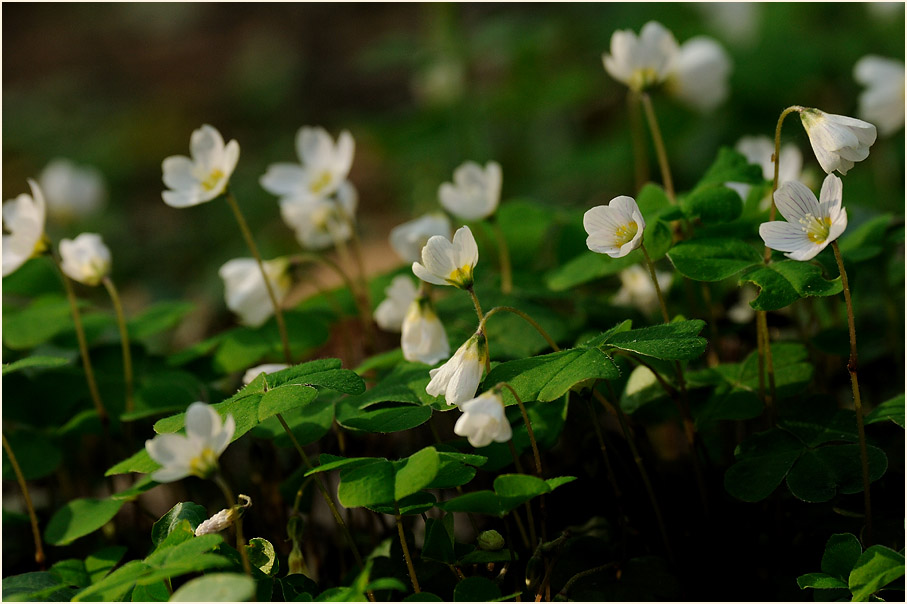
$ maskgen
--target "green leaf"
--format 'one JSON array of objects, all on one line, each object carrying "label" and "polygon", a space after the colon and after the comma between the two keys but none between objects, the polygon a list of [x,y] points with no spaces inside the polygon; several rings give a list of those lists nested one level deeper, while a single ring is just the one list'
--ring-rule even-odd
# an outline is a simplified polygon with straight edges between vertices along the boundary
[{"label": "green leaf", "polygon": [[394,498],[397,502],[409,495],[416,493],[425,488],[434,480],[438,473],[440,462],[437,451],[432,447],[427,447],[406,458],[404,465],[396,471],[394,482]]},{"label": "green leaf", "polygon": [[302,407],[315,400],[318,394],[314,388],[306,386],[294,385],[288,385],[266,391],[260,400],[258,407],[258,420],[263,421],[270,417]]},{"label": "green leaf", "polygon": [[[77,559],[67,559],[56,563],[48,570],[60,583],[81,588],[87,587],[92,582],[86,569],[84,561]],[[5,586],[4,584],[4,596],[5,594]]]},{"label": "green leaf", "polygon": [[761,255],[752,247],[739,239],[729,238],[707,238],[681,242],[674,246],[668,254],[669,258],[679,272],[693,280],[711,282],[723,280],[762,261]]},{"label": "green leaf", "polygon": [[729,182],[737,182],[749,184],[759,184],[764,181],[761,166],[750,164],[744,155],[735,150],[728,147],[721,147],[716,159],[699,182],[696,188]]},{"label": "green leaf", "polygon": [[797,584],[802,589],[809,588],[822,589],[847,588],[847,583],[839,579],[823,573],[808,573],[797,578]]},{"label": "green leaf", "polygon": [[440,519],[429,518],[426,525],[425,534],[425,539],[421,554],[421,559],[438,561],[444,564],[452,564],[458,561],[454,548],[455,541],[454,536],[454,514],[446,514]]},{"label": "green leaf", "polygon": [[905,395],[902,394],[882,403],[865,416],[865,423],[868,424],[882,422],[889,419],[903,428],[905,427]]},{"label": "green leaf", "polygon": [[733,496],[748,502],[760,501],[770,495],[781,482],[803,451],[803,445],[791,435],[776,429],[752,435],[738,446],[735,455],[738,461],[727,470],[724,481],[726,490]]},{"label": "green leaf", "polygon": [[274,546],[266,539],[256,537],[249,540],[249,544],[245,545],[250,563],[266,575],[272,577],[277,574],[279,567]]},{"label": "green leaf", "polygon": [[705,223],[720,223],[733,221],[741,215],[743,208],[743,203],[737,192],[728,188],[721,183],[698,187],[689,194],[681,199],[680,205],[686,215],[690,217],[699,217]]},{"label": "green leaf", "polygon": [[820,455],[821,449],[804,451],[791,468],[786,478],[787,485],[792,494],[804,501],[812,503],[829,501],[836,494],[836,481],[832,469],[826,465]]},{"label": "green leaf", "polygon": [[438,505],[442,509],[448,512],[471,512],[492,515],[502,517],[523,503],[539,495],[547,493],[562,485],[575,480],[575,477],[558,477],[544,481],[534,476],[519,474],[501,474],[494,481],[494,491],[483,490],[465,494]]},{"label": "green leaf", "polygon": [[41,369],[59,367],[70,363],[71,359],[59,357],[43,356],[30,356],[8,364],[4,364],[2,368],[2,376],[29,368],[39,368]]},{"label": "green leaf", "polygon": [[345,507],[360,507],[394,502],[395,486],[395,473],[393,464],[385,460],[377,460],[372,463],[351,469],[342,470],[340,474],[340,483],[338,489],[338,498]]},{"label": "green leaf", "polygon": [[707,343],[705,339],[697,336],[705,325],[704,321],[696,319],[676,321],[672,323],[613,333],[602,344],[602,348],[617,348],[664,360],[687,360],[699,357],[704,351]]},{"label": "green leaf", "polygon": [[460,581],[454,589],[453,598],[454,602],[486,602],[495,600],[501,597],[501,592],[496,583],[487,578],[478,576],[472,576]]},{"label": "green leaf", "polygon": [[[334,418],[334,402],[327,393],[321,393],[316,399],[304,407],[286,412],[282,416],[300,445],[304,446],[317,441],[330,431]],[[293,446],[292,442],[281,424],[275,416],[263,421],[250,431],[254,437],[272,440],[277,447],[288,447]]]},{"label": "green leaf", "polygon": [[893,217],[890,213],[872,218],[857,228],[849,231],[839,240],[840,252],[846,262],[861,262],[877,256],[884,251],[883,242],[885,233]]},{"label": "green leaf", "polygon": [[437,499],[430,493],[423,491],[407,496],[397,502],[397,508],[392,504],[378,504],[366,506],[369,510],[382,514],[395,515],[398,507],[400,512],[401,516],[412,515],[418,515],[426,512],[435,506]]},{"label": "green leaf", "polygon": [[338,419],[339,423],[347,428],[374,433],[389,433],[407,430],[421,425],[430,419],[433,408],[426,406],[403,405],[405,406],[386,407],[381,409],[361,411],[354,416]]},{"label": "green leaf", "polygon": [[136,583],[139,578],[150,570],[150,566],[139,560],[133,560],[125,564],[98,582],[80,592],[74,597],[72,601],[116,601],[122,598]]},{"label": "green leaf", "polygon": [[68,601],[72,596],[74,592],[51,572],[30,572],[22,574],[6,577],[2,579],[2,593],[4,601]]},{"label": "green leaf", "polygon": [[862,547],[857,537],[848,533],[832,535],[827,542],[821,563],[821,570],[825,573],[845,582],[845,583],[862,552]]},{"label": "green leaf", "polygon": [[135,341],[142,341],[153,335],[176,327],[194,308],[194,304],[184,301],[163,301],[155,304],[145,310],[140,314],[127,322],[127,328],[131,339]]},{"label": "green leaf", "polygon": [[445,602],[442,598],[432,593],[422,591],[424,592],[410,594],[402,599],[403,602]]},{"label": "green leaf", "polygon": [[12,311],[4,309],[2,337],[4,345],[13,350],[21,350],[30,349],[46,342],[63,331],[74,329],[69,304],[66,298],[57,294],[49,294],[35,299],[24,309]]},{"label": "green leaf", "polygon": [[192,502],[181,502],[173,506],[169,511],[153,524],[151,534],[151,540],[155,546],[160,545],[176,526],[180,524],[183,520],[187,520],[193,530],[208,518],[207,510],[204,507]]},{"label": "green leaf", "polygon": [[164,580],[162,580],[146,585],[142,584],[136,585],[132,592],[132,602],[165,602],[169,601],[171,595]]},{"label": "green leaf", "polygon": [[102,549],[88,556],[84,562],[84,568],[89,577],[91,583],[96,583],[105,577],[119,562],[126,552],[127,548],[124,546],[111,546]]},{"label": "green leaf", "polygon": [[853,601],[868,601],[871,595],[905,574],[905,560],[904,555],[881,545],[875,545],[868,548],[861,554],[849,576],[848,585],[853,595]]},{"label": "green leaf", "polygon": [[424,488],[435,489],[443,489],[454,488],[466,484],[472,480],[476,473],[476,469],[452,459],[448,459],[441,457],[436,477]]},{"label": "green leaf", "polygon": [[408,591],[408,589],[404,583],[398,579],[393,577],[382,577],[370,581],[366,587],[366,590],[383,590]]},{"label": "green leaf", "polygon": [[170,599],[172,601],[199,602],[205,601],[218,602],[247,601],[251,599],[255,592],[255,584],[252,578],[245,575],[234,573],[216,573],[196,578],[190,581],[175,591]]},{"label": "green leaf", "polygon": [[52,545],[65,545],[100,528],[113,518],[125,502],[111,499],[97,499],[87,498],[72,500],[54,513],[45,530],[45,540]]},{"label": "green leaf", "polygon": [[[19,464],[24,477],[28,481],[43,478],[53,473],[62,462],[62,453],[57,445],[40,432],[28,429],[22,429],[6,433],[8,443]],[[16,480],[15,473],[4,448],[2,457],[3,461],[2,471],[4,479],[11,480]]]},{"label": "green leaf", "polygon": [[378,461],[385,460],[382,458],[364,457],[352,458],[346,458],[322,453],[319,457],[319,465],[308,471],[303,475],[307,477],[315,473],[330,471],[341,468],[352,469]]},{"label": "green leaf", "polygon": [[143,448],[125,460],[122,461],[112,467],[105,472],[105,476],[128,473],[130,472],[151,473],[162,466],[152,460],[148,454],[146,449]]},{"label": "green leaf", "polygon": [[760,288],[759,294],[750,304],[755,310],[768,311],[781,309],[802,298],[817,296],[823,297],[837,294],[842,291],[842,283],[840,277],[833,280],[826,280],[822,275],[822,268],[816,264],[791,260],[785,260],[762,266],[752,267],[740,276],[739,283],[752,282]]}]

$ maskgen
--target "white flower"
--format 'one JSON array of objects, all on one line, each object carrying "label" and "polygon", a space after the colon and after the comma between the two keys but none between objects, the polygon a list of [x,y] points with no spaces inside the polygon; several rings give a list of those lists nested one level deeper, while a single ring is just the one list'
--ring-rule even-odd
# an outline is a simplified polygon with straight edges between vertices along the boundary
[{"label": "white flower", "polygon": [[[228,261],[218,271],[225,284],[225,300],[229,309],[239,315],[242,323],[254,327],[262,325],[274,312],[274,308],[266,288],[261,271],[256,260],[252,258],[239,258]],[[264,267],[272,286],[277,302],[281,302],[291,287],[291,280],[288,272],[289,262],[284,257],[264,262]]]},{"label": "white flower", "polygon": [[489,391],[462,404],[461,409],[463,413],[456,423],[454,429],[455,434],[467,437],[470,444],[476,448],[487,446],[492,442],[508,442],[512,437],[512,428],[506,417],[504,404],[501,395],[493,391]]},{"label": "white flower", "polygon": [[642,245],[642,238],[645,227],[645,222],[635,200],[628,196],[620,196],[611,200],[607,206],[597,206],[584,213],[583,224],[588,236],[586,242],[588,248],[594,252],[606,254],[614,258],[621,258]]},{"label": "white flower", "polygon": [[242,380],[244,386],[249,384],[257,378],[261,373],[269,374],[286,369],[290,366],[286,364],[276,363],[271,363],[267,364],[262,364],[249,369],[244,374]]},{"label": "white flower", "polygon": [[294,229],[297,240],[305,249],[320,250],[331,246],[337,241],[347,241],[353,233],[351,224],[358,204],[358,195],[354,186],[349,181],[344,181],[337,190],[336,196],[314,200],[284,198],[279,201],[281,214],[287,225]]},{"label": "white flower", "polygon": [[730,58],[721,45],[711,38],[703,36],[691,38],[681,45],[668,78],[668,86],[672,94],[688,105],[702,112],[709,112],[725,101],[729,93],[728,80],[732,66]]},{"label": "white flower", "polygon": [[473,270],[478,260],[478,248],[470,229],[466,226],[462,226],[455,233],[451,242],[444,237],[437,235],[431,237],[421,251],[422,263],[414,262],[412,266],[413,273],[419,278],[426,282],[438,285],[451,285],[463,289],[470,289],[474,283]]},{"label": "white flower", "polygon": [[820,200],[804,185],[796,181],[790,181],[781,186],[775,193],[774,200],[778,209],[787,222],[776,221],[760,224],[759,233],[767,247],[784,252],[786,256],[794,260],[803,261],[811,259],[843,233],[847,225],[847,212],[842,206],[842,180],[838,177],[830,173],[823,183],[820,193]]},{"label": "white flower", "polygon": [[740,290],[738,302],[727,310],[727,316],[732,322],[740,324],[747,324],[751,322],[755,314],[755,311],[750,303],[757,298],[758,294],[757,287],[746,283]]},{"label": "white flower", "polygon": [[55,159],[48,164],[41,173],[39,181],[46,197],[48,213],[55,219],[62,220],[85,217],[99,209],[106,200],[106,189],[103,178],[98,170],[87,166],[78,166],[66,159]]},{"label": "white flower", "polygon": [[235,430],[235,422],[232,415],[228,415],[224,422],[213,407],[201,402],[195,402],[190,405],[185,415],[185,435],[177,434],[161,434],[152,439],[146,440],[145,446],[151,459],[163,466],[152,474],[152,479],[158,482],[172,482],[190,475],[205,478],[218,469],[218,458],[230,442]]},{"label": "white flower", "polygon": [[46,205],[41,189],[34,180],[27,180],[33,195],[21,194],[14,199],[5,201],[2,206],[3,233],[2,238],[2,273],[4,277],[10,275],[30,258],[46,250],[44,235]]},{"label": "white flower", "polygon": [[876,127],[870,123],[850,117],[825,113],[817,109],[808,108],[801,110],[800,117],[818,161],[825,172],[829,175],[835,170],[844,175],[852,168],[855,162],[864,160],[869,154],[869,148],[876,140]]},{"label": "white flower", "polygon": [[93,286],[97,285],[109,274],[111,266],[111,253],[98,234],[90,233],[82,233],[73,240],[61,239],[59,246],[59,251],[62,259],[61,268],[64,273],[72,279],[83,284]]},{"label": "white flower", "polygon": [[195,536],[198,537],[207,534],[216,534],[232,526],[238,517],[248,508],[252,505],[251,498],[241,493],[238,497],[240,501],[239,505],[224,509],[199,524],[195,531]]},{"label": "white flower", "polygon": [[290,198],[302,201],[313,202],[331,195],[337,191],[348,175],[352,164],[355,146],[354,140],[349,131],[342,131],[335,144],[332,138],[323,128],[305,126],[298,131],[296,139],[296,148],[301,164],[282,163],[272,164],[261,178],[260,183],[265,190],[282,198]]},{"label": "white flower", "polygon": [[854,67],[854,79],[867,88],[860,94],[858,112],[861,118],[874,124],[883,136],[890,135],[904,126],[905,116],[905,67],[904,62],[872,55],[868,55],[860,59]]},{"label": "white flower", "polygon": [[404,358],[409,361],[420,362],[432,365],[449,356],[450,350],[448,339],[443,325],[435,312],[429,296],[418,296],[410,305],[402,324],[401,346]]},{"label": "white flower", "polygon": [[493,161],[487,163],[484,169],[473,161],[467,161],[458,167],[454,172],[453,183],[446,182],[440,185],[438,192],[441,205],[448,211],[466,221],[473,221],[485,218],[493,214],[499,204],[502,181],[501,165]]},{"label": "white flower", "polygon": [[417,296],[417,290],[411,278],[405,275],[397,275],[385,290],[386,298],[378,305],[374,313],[375,320],[381,329],[386,331],[397,332],[401,331],[403,322],[410,306]]},{"label": "white flower", "polygon": [[658,22],[650,21],[644,25],[638,38],[631,30],[618,30],[612,35],[610,45],[610,54],[604,53],[602,57],[605,69],[612,77],[628,86],[632,90],[639,92],[657,85],[665,81],[671,71],[678,52],[678,46],[673,34]]},{"label": "white flower", "polygon": [[390,245],[399,256],[406,262],[415,262],[421,259],[421,251],[429,238],[435,235],[439,235],[446,238],[450,237],[451,224],[446,215],[440,212],[425,215],[397,226],[392,229],[389,235]]},{"label": "white flower", "polygon": [[239,144],[233,139],[226,144],[218,130],[206,124],[192,133],[190,140],[191,159],[185,156],[169,156],[162,162],[163,182],[170,190],[162,192],[162,198],[167,205],[178,208],[194,206],[215,199],[225,191],[239,158]]},{"label": "white flower", "polygon": [[694,4],[708,22],[712,31],[718,34],[726,41],[731,44],[742,47],[749,47],[757,41],[762,19],[762,9],[760,4],[747,2],[698,2]]},{"label": "white flower", "polygon": [[[657,309],[658,305],[657,293],[648,271],[635,264],[619,273],[622,286],[613,299],[614,303],[618,305],[638,307],[643,313],[650,313]],[[669,288],[672,281],[672,274],[656,271],[656,277],[660,287],[664,292]]]},{"label": "white flower", "polygon": [[458,405],[474,397],[482,376],[487,350],[480,334],[476,333],[465,342],[444,365],[429,371],[431,379],[426,388],[426,392],[432,396],[444,395],[448,405]]},{"label": "white flower", "polygon": [[[749,163],[758,165],[762,168],[763,178],[770,180],[774,180],[774,165],[772,161],[772,156],[774,152],[774,143],[769,137],[762,135],[760,136],[745,136],[738,140],[735,149],[743,155]],[[779,186],[785,182],[802,180],[801,174],[803,161],[802,154],[795,145],[789,143],[781,147],[779,169]],[[752,186],[745,183],[732,183],[724,183],[737,192],[744,201],[747,197]],[[760,205],[760,209],[767,209],[771,198],[767,195],[765,208]]]}]

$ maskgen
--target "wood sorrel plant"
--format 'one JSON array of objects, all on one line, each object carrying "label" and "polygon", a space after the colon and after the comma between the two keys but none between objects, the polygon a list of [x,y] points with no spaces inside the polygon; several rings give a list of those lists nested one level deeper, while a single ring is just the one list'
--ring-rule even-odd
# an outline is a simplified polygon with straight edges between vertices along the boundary
[{"label": "wood sorrel plant", "polygon": [[[670,114],[654,115],[662,92],[701,112],[714,110],[728,98],[731,61],[717,41],[696,37],[679,44],[663,25],[650,21],[639,33],[616,31],[603,65],[629,92],[631,112],[646,116],[661,184],[647,183],[646,140],[634,134],[638,189],[600,206],[581,198],[568,208],[502,196],[502,173],[520,174],[505,152],[482,165],[455,156],[452,182],[428,181],[433,203],[390,231],[388,240],[402,265],[382,275],[366,272],[373,244],[356,233],[375,211],[374,196],[350,174],[359,124],[334,138],[323,128],[305,126],[296,132],[298,163],[270,164],[259,181],[299,245],[264,260],[248,225],[232,192],[254,199],[235,179],[240,145],[205,125],[190,136],[190,156],[163,160],[164,202],[182,208],[227,198],[252,258],[212,258],[236,324],[188,345],[168,338],[193,305],[169,300],[136,310],[138,297],[113,287],[111,251],[93,232],[59,240],[59,263],[69,298],[41,285],[53,266],[40,186],[4,205],[3,272],[10,289],[4,312],[5,392],[3,443],[12,481],[3,523],[12,553],[27,551],[3,574],[7,599],[162,601],[213,598],[268,601],[440,600],[455,601],[647,600],[786,598],[809,586],[839,599],[885,598],[904,573],[900,480],[904,395],[888,374],[904,343],[878,337],[880,299],[899,297],[896,271],[877,269],[903,253],[902,216],[871,216],[865,188],[844,177],[885,156],[869,123],[795,105],[783,111],[771,140],[722,147],[694,179],[700,149],[681,162]],[[826,178],[819,189],[800,164],[781,167],[781,123],[797,112]],[[336,274],[343,284],[305,296],[296,284],[317,279],[316,267]],[[112,300],[94,304],[91,287],[74,292],[71,279],[89,287],[104,284]],[[798,576],[793,566],[811,555],[820,571]],[[851,389],[843,376],[845,309]],[[858,382],[856,324],[861,332]],[[756,292],[740,305],[744,286]]]}]

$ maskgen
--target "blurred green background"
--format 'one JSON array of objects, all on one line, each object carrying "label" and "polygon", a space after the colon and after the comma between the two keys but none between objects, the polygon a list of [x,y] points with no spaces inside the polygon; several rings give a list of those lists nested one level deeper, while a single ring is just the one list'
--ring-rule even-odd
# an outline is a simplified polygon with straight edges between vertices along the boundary
[{"label": "blurred green background", "polygon": [[[694,184],[721,145],[732,145],[744,134],[772,134],[778,113],[789,104],[816,106],[828,112],[855,115],[860,88],[852,78],[853,63],[868,53],[904,58],[904,5],[789,3],[720,5],[711,3],[539,4],[33,4],[3,5],[3,199],[27,191],[25,179],[36,176],[53,157],[64,157],[100,168],[108,183],[109,200],[103,212],[83,222],[48,227],[55,241],[87,230],[101,233],[114,254],[114,277],[133,311],[160,299],[186,298],[209,304],[211,312],[228,321],[216,268],[231,258],[248,255],[227,207],[217,202],[186,210],[171,209],[161,201],[161,161],[168,155],[187,154],[190,132],[205,122],[241,144],[241,158],[232,183],[266,257],[298,251],[291,230],[281,222],[276,201],[257,184],[270,162],[295,161],[294,136],[302,125],[322,125],[335,135],[348,128],[358,143],[351,178],[360,191],[360,229],[366,241],[383,242],[391,226],[437,206],[437,188],[463,160],[498,160],[504,171],[503,199],[521,197],[580,210],[635,191],[625,88],[605,74],[601,60],[614,29],[639,29],[647,20],[660,20],[682,42],[695,35],[711,35],[724,45],[734,61],[730,99],[711,115],[698,114],[659,94],[654,98],[680,192]],[[904,148],[903,131],[876,144],[869,159],[847,176],[844,201],[854,225],[882,209],[903,216]],[[819,172],[803,129],[791,120],[783,136],[803,150],[806,168]],[[650,149],[651,178],[659,180]]]}]

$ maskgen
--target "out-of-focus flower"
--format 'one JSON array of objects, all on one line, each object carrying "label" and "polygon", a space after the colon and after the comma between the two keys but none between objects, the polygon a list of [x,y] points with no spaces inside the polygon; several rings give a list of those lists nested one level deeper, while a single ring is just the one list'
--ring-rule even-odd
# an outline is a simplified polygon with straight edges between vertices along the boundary
[{"label": "out-of-focus flower", "polygon": [[728,79],[732,68],[732,62],[724,48],[711,37],[699,36],[686,41],[681,45],[666,82],[669,92],[686,104],[702,112],[709,112],[725,101],[729,93]]},{"label": "out-of-focus flower", "polygon": [[845,231],[847,224],[847,212],[842,206],[842,180],[838,177],[830,173],[822,184],[819,201],[805,185],[796,181],[790,181],[781,186],[774,194],[774,201],[779,211],[788,222],[776,221],[760,224],[759,233],[767,247],[784,252],[787,257],[800,261],[810,260]]},{"label": "out-of-focus flower", "polygon": [[181,156],[169,156],[162,162],[163,182],[170,190],[162,192],[162,198],[167,205],[178,208],[190,207],[213,200],[225,192],[232,174],[237,164],[240,150],[237,141],[231,140],[225,146],[223,138],[217,129],[206,124],[193,132],[190,139],[190,149],[191,157]]},{"label": "out-of-focus flower", "polygon": [[376,323],[385,331],[397,332],[401,331],[402,325],[410,306],[417,296],[417,290],[411,278],[405,275],[397,275],[385,290],[386,297],[375,309],[374,316]]},{"label": "out-of-focus flower", "polygon": [[111,254],[100,235],[92,233],[82,233],[73,240],[62,239],[59,244],[60,255],[62,260],[61,267],[62,271],[70,278],[85,285],[96,286],[109,274],[111,266]]},{"label": "out-of-focus flower", "polygon": [[312,203],[334,194],[346,180],[352,165],[355,143],[350,131],[341,131],[336,143],[324,128],[305,126],[298,131],[296,139],[296,148],[301,164],[282,163],[272,164],[261,178],[260,183],[265,190],[279,197]]},{"label": "out-of-focus flower", "polygon": [[185,415],[185,435],[177,434],[159,434],[153,439],[146,440],[145,447],[151,459],[163,466],[152,474],[152,479],[158,482],[172,482],[191,475],[206,478],[218,469],[218,458],[228,445],[235,431],[235,422],[232,415],[227,415],[225,422],[213,407],[201,402],[195,402],[189,406]]},{"label": "out-of-focus flower", "polygon": [[829,175],[835,170],[844,175],[852,168],[855,162],[865,160],[869,154],[869,148],[876,140],[876,127],[868,122],[845,116],[826,113],[814,108],[806,108],[801,111],[800,116],[815,154],[823,170]]},{"label": "out-of-focus flower", "polygon": [[455,233],[452,241],[447,240],[444,236],[436,235],[431,237],[421,251],[422,263],[414,262],[412,266],[413,271],[416,276],[426,282],[438,285],[450,285],[463,289],[470,289],[474,283],[473,270],[478,260],[478,248],[470,229],[466,226],[462,226]]},{"label": "out-of-focus flower", "polygon": [[28,182],[33,195],[21,194],[14,199],[5,201],[2,206],[2,222],[3,226],[2,243],[2,276],[7,276],[15,271],[30,258],[43,252],[46,248],[44,233],[46,206],[43,194],[38,184],[30,178]]},{"label": "out-of-focus flower", "polygon": [[746,324],[751,322],[755,314],[755,311],[750,304],[758,295],[758,291],[755,286],[747,284],[740,289],[739,298],[738,302],[732,306],[727,311],[727,316],[732,322],[740,324]]},{"label": "out-of-focus flower", "polygon": [[458,167],[454,172],[453,183],[446,182],[440,185],[438,193],[441,205],[447,210],[456,216],[467,221],[473,221],[485,218],[493,214],[499,204],[502,181],[501,165],[493,161],[487,163],[484,169],[475,162],[467,161]]},{"label": "out-of-focus flower", "polygon": [[477,448],[486,446],[493,442],[506,442],[512,438],[512,428],[506,417],[503,400],[499,393],[492,390],[465,402],[461,406],[462,415],[455,424],[454,431],[457,435],[467,437],[470,444]]},{"label": "out-of-focus flower", "polygon": [[389,235],[390,245],[403,260],[410,263],[419,261],[421,257],[421,251],[431,236],[439,235],[449,239],[451,227],[450,222],[445,214],[439,212],[425,215],[397,226],[392,229]]},{"label": "out-of-focus flower", "polygon": [[[242,323],[254,327],[262,325],[275,311],[267,291],[261,271],[256,260],[252,258],[237,258],[227,262],[218,271],[225,284],[225,300],[228,308],[239,316]],[[288,273],[289,261],[283,257],[263,263],[278,303],[285,297],[291,286],[291,280]]]},{"label": "out-of-focus flower", "polygon": [[46,198],[48,214],[54,219],[63,221],[75,218],[83,218],[97,211],[105,202],[107,193],[103,177],[97,169],[87,166],[79,166],[66,159],[54,159],[42,171],[39,180]]},{"label": "out-of-focus flower", "polygon": [[436,313],[428,295],[423,295],[414,299],[410,305],[402,324],[401,346],[404,358],[409,361],[420,362],[432,365],[449,356],[450,350],[448,339],[444,327]]},{"label": "out-of-focus flower", "polygon": [[[622,285],[620,289],[613,299],[614,303],[619,305],[637,307],[644,313],[650,313],[657,309],[658,305],[657,293],[648,271],[638,265],[634,265],[621,271],[619,275]],[[656,271],[656,277],[660,287],[664,292],[670,287],[673,277],[671,273]]]},{"label": "out-of-focus flower", "polygon": [[660,84],[666,80],[672,68],[678,52],[678,46],[673,34],[658,22],[650,21],[644,25],[638,38],[631,30],[618,30],[613,33],[610,42],[610,54],[604,53],[602,57],[605,69],[613,78],[625,84],[632,90],[640,92]]},{"label": "out-of-focus flower", "polygon": [[280,200],[281,215],[287,225],[294,229],[297,241],[306,249],[319,250],[329,247],[337,241],[346,241],[353,235],[352,224],[358,203],[358,194],[354,186],[348,181],[343,181],[336,192],[336,196],[313,200],[286,198]]},{"label": "out-of-focus flower", "polygon": [[711,30],[730,44],[745,47],[751,46],[757,39],[761,23],[761,7],[760,3],[742,2],[699,2],[695,5],[710,24]]},{"label": "out-of-focus flower", "polygon": [[902,128],[905,120],[905,66],[904,62],[873,55],[869,55],[859,59],[854,68],[854,79],[867,88],[860,94],[858,112],[861,118],[875,125],[881,135],[887,136]]},{"label": "out-of-focus flower", "polygon": [[289,365],[280,363],[270,363],[268,364],[262,364],[248,369],[244,374],[242,379],[243,385],[248,385],[258,377],[261,373],[269,374],[289,368]]},{"label": "out-of-focus flower", "polygon": [[[749,163],[758,165],[762,168],[763,176],[766,180],[774,180],[774,165],[772,161],[772,157],[774,150],[774,143],[768,136],[761,136],[745,136],[740,139],[735,146],[736,150],[745,156]],[[802,180],[801,174],[803,161],[802,154],[795,145],[789,143],[781,147],[780,153],[779,176],[779,185],[787,181]],[[745,201],[751,189],[750,184],[728,182],[726,186],[736,191]],[[770,197],[766,196],[764,208],[760,205],[761,209],[767,209]]]},{"label": "out-of-focus flower", "polygon": [[432,396],[445,395],[445,399],[448,405],[459,405],[475,396],[482,374],[487,354],[487,349],[480,333],[476,333],[465,342],[444,365],[429,371],[431,379],[426,388],[426,392]]},{"label": "out-of-focus flower", "polygon": [[639,247],[642,243],[645,222],[635,200],[628,196],[620,196],[611,200],[607,206],[596,206],[585,212],[583,219],[584,228],[588,235],[586,242],[588,248],[594,252],[606,254],[614,258],[623,257]]}]

